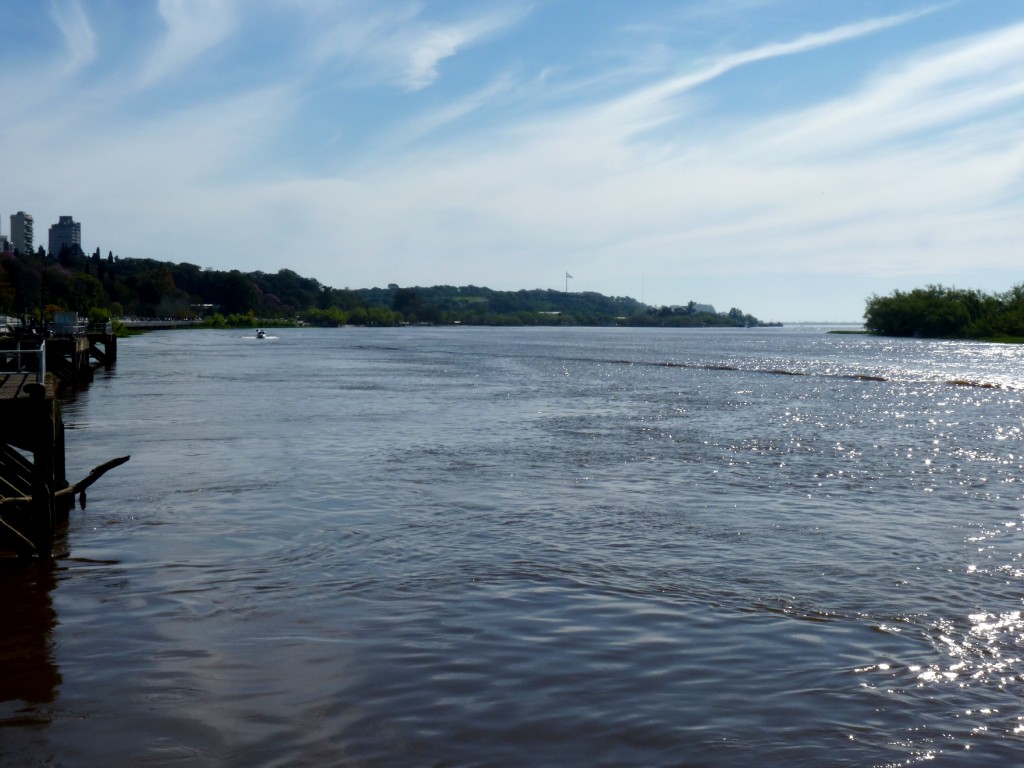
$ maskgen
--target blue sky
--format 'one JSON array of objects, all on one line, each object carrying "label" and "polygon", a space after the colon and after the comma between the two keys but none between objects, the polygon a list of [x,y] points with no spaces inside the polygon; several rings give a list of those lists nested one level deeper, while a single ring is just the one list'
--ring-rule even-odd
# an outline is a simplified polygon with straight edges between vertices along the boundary
[{"label": "blue sky", "polygon": [[9,235],[9,215],[21,209],[35,216],[37,244],[61,214],[80,221],[84,249],[246,271],[289,268],[334,287],[471,284],[499,289],[544,288],[590,290],[660,305],[694,301],[750,312],[764,320],[858,321],[868,296],[935,283],[1000,292],[1024,281],[1024,6],[1012,0],[417,0],[0,0],[5,62],[0,69],[0,231]]}]

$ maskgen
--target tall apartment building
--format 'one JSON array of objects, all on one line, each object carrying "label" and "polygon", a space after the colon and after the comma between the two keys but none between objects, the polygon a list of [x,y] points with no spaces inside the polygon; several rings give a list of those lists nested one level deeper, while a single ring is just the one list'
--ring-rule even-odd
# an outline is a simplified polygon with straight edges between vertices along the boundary
[{"label": "tall apartment building", "polygon": [[69,250],[74,249],[81,251],[81,224],[74,221],[72,216],[59,216],[59,222],[49,227],[49,256],[56,259],[60,254],[62,247],[66,246]]},{"label": "tall apartment building", "polygon": [[10,236],[13,247],[23,254],[28,254],[34,250],[33,220],[32,216],[21,211],[10,216],[11,228],[11,232]]}]

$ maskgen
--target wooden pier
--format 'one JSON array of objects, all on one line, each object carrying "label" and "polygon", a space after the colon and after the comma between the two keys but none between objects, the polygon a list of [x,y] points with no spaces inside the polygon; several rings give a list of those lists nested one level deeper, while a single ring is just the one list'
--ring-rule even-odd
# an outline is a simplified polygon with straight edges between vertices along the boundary
[{"label": "wooden pier", "polygon": [[108,469],[128,459],[123,457],[96,468],[86,479],[72,486],[66,480],[64,430],[58,396],[62,389],[79,387],[92,379],[93,361],[109,367],[116,359],[116,338],[109,327],[90,333],[83,327],[48,339],[37,335],[0,337],[0,554],[49,557],[56,525],[66,521],[76,494],[81,491],[84,504],[84,489]]},{"label": "wooden pier", "polygon": [[104,324],[91,324],[87,326],[86,335],[89,346],[88,353],[92,364],[104,367],[110,367],[116,363],[117,355],[117,337],[113,331],[112,324],[108,322]]},{"label": "wooden pier", "polygon": [[[53,374],[34,366],[29,371],[9,369],[24,368],[31,353],[25,348],[31,345],[20,341],[0,344],[0,378],[0,550],[21,555],[49,555],[54,532],[62,513],[56,497],[57,492],[67,486],[65,475],[64,429],[56,396],[57,382]],[[45,342],[40,341],[35,356],[40,359],[46,355]]]},{"label": "wooden pier", "polygon": [[94,366],[111,367],[117,360],[117,338],[113,331],[111,323],[89,324],[79,322],[76,313],[57,313],[57,319],[47,339],[46,368],[55,374],[59,385],[75,388],[92,381]]}]

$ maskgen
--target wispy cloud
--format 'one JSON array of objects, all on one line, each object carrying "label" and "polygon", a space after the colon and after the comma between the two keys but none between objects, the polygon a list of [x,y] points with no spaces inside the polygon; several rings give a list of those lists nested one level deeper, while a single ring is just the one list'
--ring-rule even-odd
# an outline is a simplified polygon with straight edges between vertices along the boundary
[{"label": "wispy cloud", "polygon": [[[878,275],[955,269],[970,252],[973,267],[1005,265],[1024,235],[1014,198],[1020,198],[1024,138],[993,107],[1024,109],[1024,90],[1017,86],[1024,60],[1020,29],[1010,28],[911,57],[847,95],[787,117],[752,120],[731,131],[706,132],[691,127],[698,117],[690,113],[683,143],[666,131],[638,143],[636,132],[653,118],[666,119],[665,105],[672,97],[735,67],[810,50],[903,23],[908,17],[892,17],[734,54],[695,72],[592,107],[520,121],[439,152],[406,155],[381,162],[365,177],[349,178],[334,197],[372,221],[387,220],[390,207],[403,213],[392,225],[374,228],[364,245],[384,255],[410,252],[412,241],[426,273],[442,264],[456,272],[470,270],[481,253],[502,254],[497,271],[547,255],[584,259],[593,270],[611,274],[640,260],[667,279],[684,280],[696,274],[748,272],[870,272]],[[932,131],[910,143],[895,141],[911,128]]]},{"label": "wispy cloud", "polygon": [[1005,108],[1019,108],[1024,92],[1024,23],[995,32],[966,39],[953,46],[948,45],[915,55],[896,68],[877,74],[857,92],[813,107],[770,124],[773,134],[757,152],[790,153],[864,151],[918,134],[950,129]]},{"label": "wispy cloud", "polygon": [[459,121],[475,112],[482,110],[508,94],[515,88],[517,81],[511,74],[506,73],[499,76],[479,90],[454,100],[431,112],[412,118],[409,122],[393,132],[391,138],[401,143],[413,141]]},{"label": "wispy cloud", "polygon": [[529,8],[511,7],[470,17],[460,21],[445,23],[424,18],[420,6],[397,5],[360,12],[349,3],[334,11],[336,19],[313,47],[315,57],[323,63],[336,58],[374,72],[378,79],[394,83],[412,92],[428,87],[437,80],[441,63],[462,51],[516,25],[528,14]]},{"label": "wispy cloud", "polygon": [[[646,272],[649,301],[720,300],[698,288],[718,275],[730,302],[760,316],[782,314],[744,300],[743,287],[760,302],[759,276],[778,274],[780,284],[803,275],[921,275],[986,268],[1016,271],[1024,232],[1024,24],[981,24],[961,38],[935,7],[800,33],[743,29],[750,45],[724,52],[721,37],[697,50],[698,28],[646,29],[644,12],[618,11],[603,24],[600,45],[576,46],[570,20],[543,6],[433,2],[330,0],[164,0],[158,6],[166,34],[97,56],[111,28],[81,0],[55,0],[50,9],[78,78],[55,77],[52,52],[20,60],[19,72],[0,73],[5,90],[18,95],[0,126],[0,143],[20,149],[5,161],[5,180],[24,197],[10,203],[46,221],[50,212],[81,216],[86,239],[121,254],[194,261],[212,267],[276,270],[284,264],[335,286],[443,282],[531,288],[555,262],[574,272],[577,288],[622,294],[622,276]],[[164,103],[161,89],[126,89],[125,82],[170,83],[212,53],[228,58],[253,77],[219,79],[214,100],[180,88]],[[796,87],[809,82],[797,107],[780,100],[763,109],[748,98],[762,89],[769,71]],[[829,91],[804,72],[835,63],[846,45],[852,55]],[[151,10],[133,5],[133,16],[116,20],[117,29],[149,30]],[[236,29],[278,47],[258,49],[227,44]],[[657,18],[674,19],[675,6],[666,0]],[[538,25],[561,19],[566,29],[542,31]],[[139,68],[137,50],[154,51]],[[938,29],[940,45],[921,42]],[[654,58],[643,42],[664,46]],[[695,64],[673,70],[682,55]]]},{"label": "wispy cloud", "polygon": [[96,38],[90,21],[78,0],[55,0],[50,7],[50,14],[61,33],[67,54],[67,68],[73,72],[91,63],[97,56]]},{"label": "wispy cloud", "polygon": [[144,86],[148,86],[180,70],[225,39],[232,31],[235,23],[233,3],[229,0],[159,0],[158,10],[166,26],[166,32],[142,70],[139,82]]},{"label": "wispy cloud", "polygon": [[610,117],[616,114],[621,115],[623,121],[641,128],[660,122],[659,108],[663,108],[669,99],[709,83],[738,68],[767,60],[801,54],[848,41],[902,25],[933,11],[929,10],[895,15],[842,26],[822,32],[807,34],[790,41],[771,43],[724,55],[682,75],[675,76],[636,91],[604,107]]},{"label": "wispy cloud", "polygon": [[507,9],[469,20],[465,22],[450,25],[432,24],[420,31],[413,40],[405,75],[405,85],[414,91],[430,85],[437,79],[440,62],[455,55],[462,49],[479,42],[517,23],[526,14],[524,9]]}]

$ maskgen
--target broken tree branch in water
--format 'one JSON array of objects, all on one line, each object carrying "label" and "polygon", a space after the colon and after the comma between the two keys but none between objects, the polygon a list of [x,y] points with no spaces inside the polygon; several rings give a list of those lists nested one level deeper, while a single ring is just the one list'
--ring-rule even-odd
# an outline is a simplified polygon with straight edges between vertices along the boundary
[{"label": "broken tree branch in water", "polygon": [[95,482],[104,474],[108,471],[129,461],[130,456],[123,456],[108,461],[92,469],[86,477],[78,482],[56,492],[55,496],[59,499],[81,493],[84,507],[84,493],[85,489]]}]

